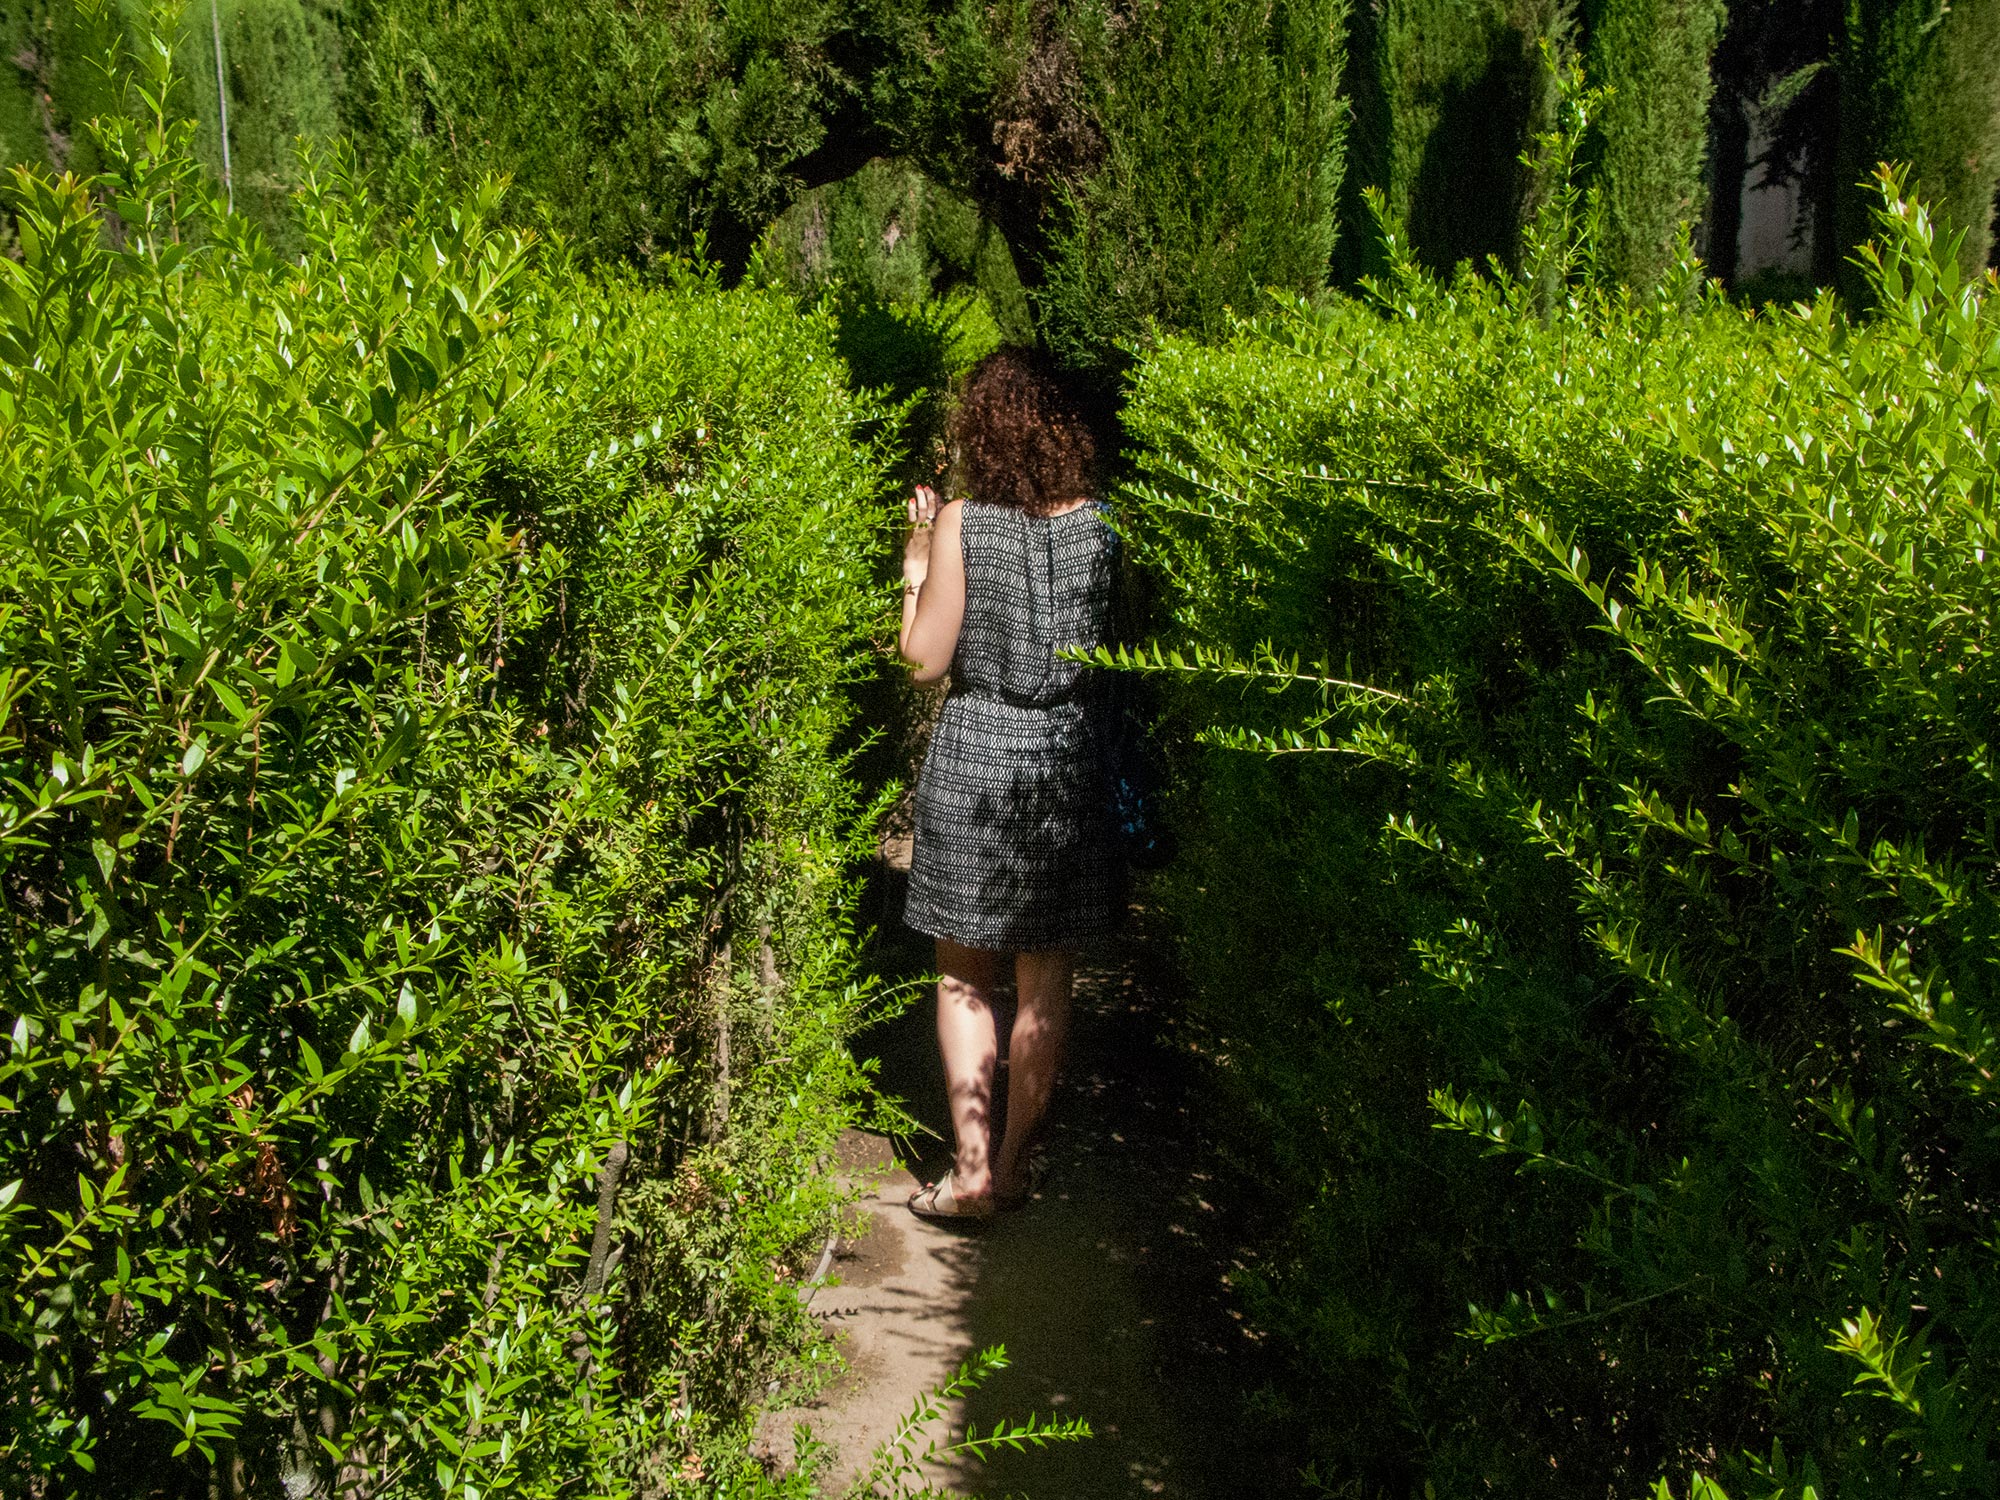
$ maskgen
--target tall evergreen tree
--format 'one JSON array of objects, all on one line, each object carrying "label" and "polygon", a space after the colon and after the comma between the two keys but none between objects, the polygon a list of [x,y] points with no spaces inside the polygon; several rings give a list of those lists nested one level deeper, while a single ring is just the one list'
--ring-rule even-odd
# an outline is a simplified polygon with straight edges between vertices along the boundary
[{"label": "tall evergreen tree", "polygon": [[1041,292],[1044,336],[1068,363],[1097,368],[1113,366],[1150,323],[1205,333],[1222,332],[1228,310],[1253,311],[1265,286],[1308,295],[1324,287],[1336,238],[1343,127],[1338,91],[1346,0],[1159,0],[1117,18],[1081,12],[1075,22],[1092,111],[1103,138],[1102,161],[1063,185],[1063,205]]},{"label": "tall evergreen tree", "polygon": [[1377,0],[1357,8],[1349,42],[1346,87],[1353,114],[1340,272],[1348,281],[1376,268],[1377,240],[1361,195],[1364,188],[1380,189],[1392,220],[1402,225],[1418,258],[1435,269],[1448,269],[1462,259],[1513,261],[1535,186],[1518,159],[1534,132],[1547,124],[1550,99],[1538,52],[1544,39],[1559,39],[1568,27],[1564,0]]},{"label": "tall evergreen tree", "polygon": [[[1951,229],[1964,233],[1960,262],[1969,273],[1985,266],[1992,243],[1995,188],[2000,181],[2000,0],[1847,0],[1844,23],[1835,46],[1842,103],[1835,157],[1836,184],[1835,231],[1843,253],[1867,237],[1870,194],[1863,184],[1879,161],[1905,162],[1912,169],[1912,188]],[[1858,267],[1842,266],[1843,285],[1854,295],[1862,291]]]},{"label": "tall evergreen tree", "polygon": [[1657,281],[1671,259],[1680,225],[1696,218],[1702,210],[1711,86],[1710,62],[1724,19],[1722,0],[1594,0],[1587,12],[1586,76],[1592,84],[1608,89],[1596,118],[1596,181],[1604,211],[1600,255],[1605,270],[1628,285],[1647,286]]}]

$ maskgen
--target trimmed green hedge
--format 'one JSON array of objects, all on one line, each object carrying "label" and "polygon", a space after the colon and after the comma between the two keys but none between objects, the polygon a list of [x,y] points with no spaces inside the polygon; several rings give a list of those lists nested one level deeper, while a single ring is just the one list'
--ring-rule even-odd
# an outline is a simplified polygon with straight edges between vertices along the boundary
[{"label": "trimmed green hedge", "polygon": [[1532,289],[1464,280],[1444,289],[1404,263],[1378,297],[1246,326],[1221,348],[1171,342],[1137,370],[1127,415],[1139,476],[1124,495],[1139,550],[1161,579],[1177,711],[1208,734],[1182,763],[1174,801],[1185,851],[1158,891],[1191,982],[1187,1035],[1211,1064],[1221,1137],[1281,1217],[1248,1281],[1295,1364],[1289,1388],[1333,1475],[1363,1494],[1636,1495],[1697,1469],[1740,1496],[1983,1496],[2000,1484],[2000,1089],[2000,833],[1991,750],[2000,719],[1992,560],[2000,548],[2000,293],[1964,280],[1919,207],[1891,191],[1871,269],[1880,316],[1853,327],[1830,301],[1766,317],[1735,311],[1678,274],[1654,296],[1569,294],[1541,319]]},{"label": "trimmed green hedge", "polygon": [[1364,203],[1364,189],[1378,189],[1391,220],[1401,225],[1421,261],[1444,273],[1466,258],[1483,267],[1490,255],[1510,264],[1518,257],[1521,227],[1534,206],[1535,182],[1517,159],[1550,120],[1552,93],[1537,50],[1545,40],[1561,45],[1571,24],[1566,10],[1545,0],[1386,0],[1353,8],[1343,87],[1354,113],[1338,263],[1347,282],[1380,270],[1373,216]]},{"label": "trimmed green hedge", "polygon": [[8,65],[0,67],[0,160],[91,173],[99,168],[89,121],[122,108],[116,73],[121,58],[144,45],[155,26],[164,32],[178,25],[175,106],[197,125],[190,146],[213,176],[222,172],[216,45],[219,33],[222,81],[229,113],[231,185],[236,206],[276,237],[290,233],[289,197],[299,181],[295,144],[301,137],[326,145],[338,133],[342,72],[339,24],[342,0],[197,0],[175,9],[132,0],[23,0],[0,13],[0,44]]},{"label": "trimmed green hedge", "polygon": [[[493,221],[496,189],[388,226],[338,169],[316,171],[296,206],[301,259],[275,257],[245,220],[220,215],[164,109],[98,143],[109,175],[79,185],[24,171],[5,189],[22,250],[0,282],[0,1048],[0,1488],[37,1494],[277,1492],[607,1494],[732,1484],[746,1402],[797,1348],[804,1321],[792,1288],[833,1207],[827,1152],[864,1092],[842,1040],[869,1001],[849,958],[847,865],[864,819],[842,765],[850,682],[883,620],[867,504],[880,478],[825,322],[770,294],[592,280]],[[165,60],[142,89],[164,106]]]}]

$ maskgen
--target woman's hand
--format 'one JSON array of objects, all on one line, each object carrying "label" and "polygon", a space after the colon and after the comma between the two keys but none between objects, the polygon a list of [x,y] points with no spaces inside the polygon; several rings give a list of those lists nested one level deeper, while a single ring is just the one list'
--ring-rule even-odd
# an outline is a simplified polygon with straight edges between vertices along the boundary
[{"label": "woman's hand", "polygon": [[907,503],[908,516],[912,529],[906,541],[903,567],[905,582],[912,587],[921,587],[928,577],[934,524],[942,503],[936,492],[928,486],[918,485]]}]

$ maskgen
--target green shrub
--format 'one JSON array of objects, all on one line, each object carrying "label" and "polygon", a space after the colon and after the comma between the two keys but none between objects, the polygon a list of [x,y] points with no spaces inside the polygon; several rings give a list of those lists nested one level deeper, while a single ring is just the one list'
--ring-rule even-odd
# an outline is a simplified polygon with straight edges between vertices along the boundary
[{"label": "green shrub", "polygon": [[802,294],[815,297],[836,290],[885,306],[920,304],[936,297],[976,297],[984,308],[969,319],[982,325],[980,335],[969,335],[968,354],[951,362],[961,368],[1001,342],[1032,344],[1035,336],[1032,314],[1007,242],[995,224],[968,198],[945,188],[907,162],[877,158],[850,177],[804,193],[771,225],[760,245],[763,272]]},{"label": "green shrub", "polygon": [[1175,710],[1207,735],[1182,758],[1174,801],[1185,851],[1157,892],[1189,976],[1188,1038],[1211,1063],[1222,1138],[1282,1217],[1245,1279],[1294,1361],[1293,1391],[1335,1476],[1362,1494],[1637,1495],[1698,1467],[1740,1496],[1976,1496],[2000,1484],[2000,1286],[1991,1207],[2000,1184],[1993,737],[2000,713],[1991,571],[2000,525],[2000,294],[1965,281],[1921,209],[1891,188],[1869,264],[1880,316],[1853,327],[1832,304],[1758,315],[1694,293],[1686,267],[1652,295],[1573,293],[1545,308],[1535,288],[1467,279],[1443,288],[1403,263],[1372,306],[1348,302],[1244,327],[1223,347],[1169,341],[1136,371],[1128,417],[1140,477],[1124,495],[1138,549],[1158,573],[1178,650]]},{"label": "green shrub", "polygon": [[1550,96],[1538,47],[1564,38],[1568,11],[1543,0],[1386,0],[1354,10],[1344,86],[1354,113],[1339,265],[1348,281],[1380,270],[1372,214],[1363,203],[1363,189],[1375,188],[1423,263],[1446,274],[1463,259],[1484,267],[1490,256],[1512,265],[1525,219],[1533,210],[1535,183],[1518,161],[1534,134],[1550,121]]},{"label": "green shrub", "polygon": [[791,166],[824,140],[828,115],[844,91],[844,76],[827,56],[828,39],[844,30],[836,7],[823,1],[780,8],[755,0],[663,6],[593,0],[557,7],[521,0],[352,0],[342,12],[346,58],[345,122],[365,161],[416,191],[434,176],[461,183],[504,172],[517,183],[523,201],[593,257],[661,265],[701,244],[738,268],[763,227],[786,205],[794,188]]},{"label": "green shrub", "polygon": [[5,44],[8,67],[0,74],[0,145],[8,162],[76,168],[81,173],[95,169],[94,148],[86,127],[91,117],[116,110],[118,101],[103,64],[126,42],[124,10],[113,6],[30,1],[0,14],[0,40]]},{"label": "green shrub", "polygon": [[1606,271],[1631,286],[1650,287],[1673,266],[1680,227],[1702,218],[1712,91],[1710,61],[1725,19],[1723,0],[1598,0],[1586,8],[1588,36],[1585,72],[1592,85],[1607,90],[1597,116],[1596,166],[1604,213],[1601,255]]},{"label": "green shrub", "polygon": [[299,259],[275,257],[252,226],[217,210],[167,112],[171,61],[155,56],[144,123],[112,121],[97,146],[108,173],[88,182],[18,171],[6,190],[21,256],[0,264],[0,1025],[9,1034],[0,1068],[0,1486],[12,1494],[251,1493],[554,1494],[727,1485],[748,1388],[775,1371],[804,1319],[790,1282],[831,1208],[825,1157],[861,1086],[841,1040],[868,999],[848,962],[846,869],[861,812],[842,772],[847,682],[880,620],[866,507],[878,478],[825,323],[768,294],[593,281],[493,222],[496,189],[390,227],[339,169],[315,166],[297,203]]},{"label": "green shrub", "polygon": [[1068,180],[1039,295],[1042,332],[1050,348],[1074,366],[1115,369],[1153,324],[1212,336],[1225,329],[1229,308],[1250,311],[1268,287],[1308,295],[1324,287],[1334,245],[1343,132],[1338,86],[1345,0],[1308,0],[1269,8],[1226,0],[1162,0],[1118,18],[1085,6],[1070,23],[1088,101],[1103,141],[1102,160]]},{"label": "green shrub", "polygon": [[153,33],[177,36],[176,107],[196,123],[191,149],[218,178],[222,168],[215,40],[220,31],[224,84],[228,97],[233,195],[237,209],[253,217],[268,235],[285,236],[290,229],[289,198],[297,183],[295,145],[302,138],[325,145],[337,134],[341,57],[331,0],[194,0],[184,6],[128,0],[28,0],[0,14],[0,44],[13,69],[0,78],[0,160],[90,173],[98,167],[88,123],[122,108],[115,73],[118,59]]}]

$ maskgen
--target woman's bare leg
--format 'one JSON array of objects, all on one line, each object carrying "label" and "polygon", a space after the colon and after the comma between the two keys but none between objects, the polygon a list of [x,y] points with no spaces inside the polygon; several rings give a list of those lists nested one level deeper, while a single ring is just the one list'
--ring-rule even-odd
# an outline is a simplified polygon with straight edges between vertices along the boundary
[{"label": "woman's bare leg", "polygon": [[995,1018],[990,997],[998,976],[998,953],[939,938],[936,945],[939,980],[937,996],[937,1029],[946,1077],[955,1144],[955,1160],[952,1175],[954,1197],[959,1201],[984,1198],[992,1192],[991,1101],[997,1051]]},{"label": "woman's bare leg", "polygon": [[1074,955],[1066,950],[1017,953],[1015,964],[1018,1006],[1009,1045],[1006,1129],[993,1170],[993,1189],[1009,1196],[1027,1187],[1027,1147],[1051,1097],[1069,1024]]}]

